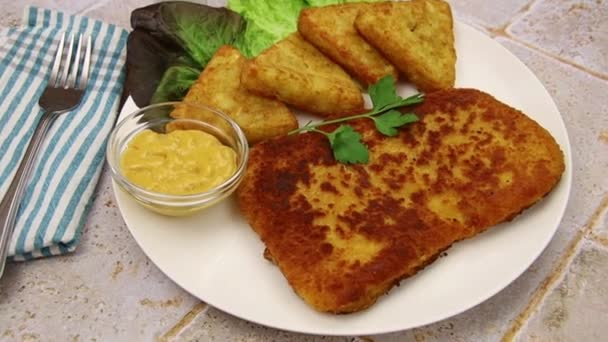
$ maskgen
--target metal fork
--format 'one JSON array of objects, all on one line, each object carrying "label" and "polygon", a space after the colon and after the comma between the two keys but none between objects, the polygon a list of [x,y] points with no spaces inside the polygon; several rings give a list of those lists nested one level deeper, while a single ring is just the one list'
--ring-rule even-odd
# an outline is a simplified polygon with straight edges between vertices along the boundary
[{"label": "metal fork", "polygon": [[[86,37],[86,46],[83,46],[83,35],[79,35],[75,58],[73,58],[74,34],[71,35],[67,44],[67,53],[64,58],[64,50],[66,44],[64,32],[60,40],[53,64],[49,81],[46,88],[39,100],[39,106],[44,110],[14,177],[0,205],[0,278],[3,273],[9,245],[16,221],[17,214],[30,173],[38,152],[51,125],[59,115],[75,109],[79,104],[84,94],[88,80],[91,57],[91,36]],[[82,67],[79,73],[79,68],[82,63]]]}]

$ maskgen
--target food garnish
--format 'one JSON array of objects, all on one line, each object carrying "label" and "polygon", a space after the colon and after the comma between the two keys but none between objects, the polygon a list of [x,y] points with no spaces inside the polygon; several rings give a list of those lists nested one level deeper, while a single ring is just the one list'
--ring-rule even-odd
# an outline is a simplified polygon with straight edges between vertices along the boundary
[{"label": "food garnish", "polygon": [[231,10],[241,15],[247,23],[246,28],[235,46],[248,58],[255,57],[267,48],[297,31],[297,26],[298,20],[301,10],[305,8],[355,2],[372,2],[381,0],[283,0],[279,1],[275,0],[229,0],[227,7]]},{"label": "food garnish", "polygon": [[[234,44],[245,28],[246,23],[240,15],[226,8],[220,8],[180,1],[168,1],[136,9],[131,13],[131,24],[134,30],[130,33],[127,48],[127,67],[129,71],[126,85],[139,107],[154,103],[180,100],[219,47],[226,44]],[[142,86],[148,84],[155,85],[151,90]]]},{"label": "food garnish", "polygon": [[136,9],[131,14],[131,25],[133,30],[129,35],[127,46],[127,66],[128,72],[125,87],[139,107],[166,101],[180,101],[218,48],[224,45],[232,45],[248,58],[255,57],[262,51],[297,30],[297,21],[301,9],[312,6],[350,2],[357,2],[362,0],[287,0],[283,1],[267,0],[229,0],[227,7],[215,7],[183,1],[166,1]]},{"label": "food garnish", "polygon": [[404,99],[397,94],[393,77],[389,75],[384,77],[369,87],[368,91],[373,104],[372,110],[366,113],[317,122],[310,122],[298,129],[288,132],[292,134],[310,131],[320,133],[326,136],[330,143],[335,159],[343,163],[367,163],[369,159],[369,152],[367,146],[361,142],[361,136],[351,125],[341,125],[330,133],[317,129],[322,126],[363,118],[368,118],[374,121],[377,130],[387,136],[394,136],[398,133],[397,128],[420,120],[415,113],[402,113],[395,109],[420,103],[424,100],[424,95],[419,93]]},{"label": "food garnish", "polygon": [[239,40],[235,46],[240,50],[242,54],[249,58],[255,57],[264,50],[297,30],[297,19],[301,10],[307,6],[306,1],[302,0],[277,1],[275,0],[231,0],[227,2],[229,9],[241,15],[246,21],[247,25]]}]

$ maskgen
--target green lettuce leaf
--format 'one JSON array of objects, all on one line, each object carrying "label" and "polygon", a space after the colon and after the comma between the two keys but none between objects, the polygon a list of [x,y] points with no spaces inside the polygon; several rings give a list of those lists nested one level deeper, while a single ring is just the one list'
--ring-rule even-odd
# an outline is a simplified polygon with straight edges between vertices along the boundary
[{"label": "green lettuce leaf", "polygon": [[173,36],[176,41],[188,52],[189,56],[201,65],[205,66],[220,46],[228,44],[233,44],[245,28],[245,22],[241,16],[225,8],[218,8],[185,2],[165,2],[160,5],[160,28],[168,34]]},{"label": "green lettuce leaf", "polygon": [[183,56],[177,59],[172,65],[167,68],[162,77],[151,99],[151,103],[157,103],[171,101],[181,101],[191,86],[197,79],[202,71],[199,65],[187,56]]},{"label": "green lettuce leaf", "polygon": [[255,57],[264,50],[297,30],[297,24],[300,11],[304,8],[311,6],[323,6],[333,4],[367,1],[369,2],[382,0],[268,0],[228,0],[228,8],[244,17],[247,23],[244,32],[237,40],[235,45],[243,54],[249,58]]},{"label": "green lettuce leaf", "polygon": [[168,1],[159,3],[136,9],[131,14],[131,24],[134,30],[130,33],[127,48],[127,75],[126,90],[135,100],[138,106],[173,100],[181,100],[190,86],[196,79],[218,48],[227,44],[234,44],[243,34],[246,23],[240,15],[226,8],[216,8],[204,5],[180,1]]},{"label": "green lettuce leaf", "polygon": [[262,51],[291,33],[297,31],[297,20],[300,12],[308,4],[303,0],[291,0],[287,1],[267,0],[231,0],[227,3],[229,9],[241,15],[247,22],[245,30],[242,36],[236,42],[236,47],[246,56],[250,58],[256,56]]},{"label": "green lettuce leaf", "polygon": [[125,89],[139,107],[147,106],[150,102],[153,95],[166,69],[176,60],[185,53],[181,48],[173,44],[168,44],[154,37],[147,31],[139,29],[134,29],[129,35],[127,43],[127,56],[126,61],[127,71],[127,75],[125,83]]},{"label": "green lettuce leaf", "polygon": [[318,7],[336,4],[350,3],[359,2],[371,2],[386,1],[384,0],[306,0],[307,5],[313,7]]},{"label": "green lettuce leaf", "polygon": [[298,17],[302,9],[309,6],[320,6],[339,3],[363,1],[361,0],[228,0],[228,8],[217,8],[205,5],[181,1],[170,1],[157,3],[134,10],[131,14],[131,24],[134,30],[130,34],[127,49],[127,92],[134,97],[138,106],[172,100],[181,100],[198,75],[202,71],[217,49],[223,45],[233,45],[249,58],[254,57],[267,48],[297,30]]}]

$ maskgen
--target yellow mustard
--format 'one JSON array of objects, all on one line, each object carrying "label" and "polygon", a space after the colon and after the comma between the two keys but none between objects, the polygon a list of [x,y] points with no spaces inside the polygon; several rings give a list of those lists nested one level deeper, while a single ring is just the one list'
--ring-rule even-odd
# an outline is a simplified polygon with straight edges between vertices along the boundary
[{"label": "yellow mustard", "polygon": [[120,166],[123,173],[131,182],[145,189],[157,192],[174,195],[185,195],[198,193],[206,191],[220,184],[234,174],[237,166],[237,155],[233,149],[224,145],[213,135],[197,130],[176,130],[166,134],[160,134],[150,130],[144,130],[132,139],[121,156]]}]

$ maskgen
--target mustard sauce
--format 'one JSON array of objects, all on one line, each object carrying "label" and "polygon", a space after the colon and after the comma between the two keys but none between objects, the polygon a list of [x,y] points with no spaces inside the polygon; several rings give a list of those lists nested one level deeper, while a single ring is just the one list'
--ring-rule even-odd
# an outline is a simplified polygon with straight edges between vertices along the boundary
[{"label": "mustard sauce", "polygon": [[150,130],[144,130],[133,138],[128,144],[121,156],[120,166],[125,177],[135,184],[147,190],[174,195],[186,195],[199,193],[209,190],[223,182],[234,174],[237,166],[237,153],[231,148],[224,145],[213,135],[197,130],[176,130],[166,134],[160,134]]}]

